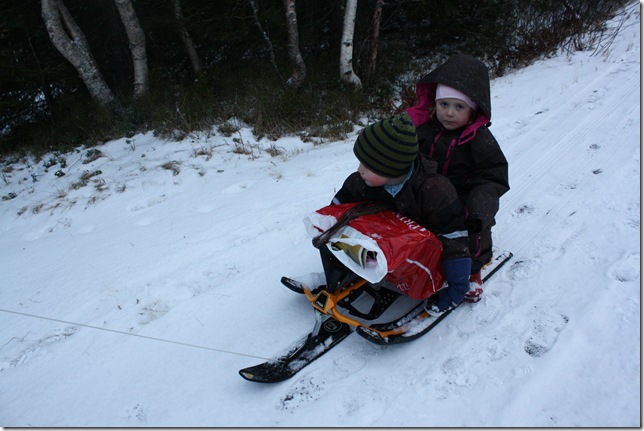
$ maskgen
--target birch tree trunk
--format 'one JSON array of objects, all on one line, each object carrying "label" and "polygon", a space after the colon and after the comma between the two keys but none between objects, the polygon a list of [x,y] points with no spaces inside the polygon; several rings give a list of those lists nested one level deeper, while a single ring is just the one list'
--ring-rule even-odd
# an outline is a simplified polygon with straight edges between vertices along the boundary
[{"label": "birch tree trunk", "polygon": [[202,63],[195,47],[192,39],[185,26],[185,22],[181,6],[181,0],[174,0],[174,15],[179,24],[180,35],[189,58],[195,76],[199,76],[203,72]]},{"label": "birch tree trunk", "polygon": [[145,35],[134,10],[131,0],[114,0],[129,41],[129,47],[132,54],[133,67],[134,71],[134,99],[138,100],[146,96],[149,91],[149,79]]},{"label": "birch tree trunk", "polygon": [[377,0],[374,9],[370,39],[370,47],[369,58],[367,68],[367,80],[370,81],[375,73],[376,67],[376,62],[378,51],[381,17],[384,4],[384,0]]},{"label": "birch tree trunk", "polygon": [[288,51],[292,66],[292,76],[287,80],[286,85],[289,88],[293,88],[297,89],[301,87],[305,80],[306,76],[306,66],[302,57],[299,45],[299,36],[297,20],[297,16],[295,4],[295,0],[284,0],[284,5],[286,13],[286,17],[288,37]]},{"label": "birch tree trunk", "polygon": [[92,97],[100,104],[106,106],[116,102],[116,98],[106,83],[92,55],[85,36],[61,0],[41,0],[41,14],[51,41],[56,48],[73,66],[78,72]]},{"label": "birch tree trunk", "polygon": [[355,19],[358,0],[347,0],[346,2],[341,45],[340,50],[340,77],[341,81],[352,86],[357,90],[362,88],[362,84],[359,78],[353,71],[353,38],[355,26]]},{"label": "birch tree trunk", "polygon": [[266,42],[270,52],[271,62],[276,73],[281,82],[282,78],[276,63],[275,58],[273,46],[268,35],[264,30],[259,19],[259,14],[257,2],[256,0],[249,0],[249,4],[253,10],[253,12],[255,23],[263,37]]}]

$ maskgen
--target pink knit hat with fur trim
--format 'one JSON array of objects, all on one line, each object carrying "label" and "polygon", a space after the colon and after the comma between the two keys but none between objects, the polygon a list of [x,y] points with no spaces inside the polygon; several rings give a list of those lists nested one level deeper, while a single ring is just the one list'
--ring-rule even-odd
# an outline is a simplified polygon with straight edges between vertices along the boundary
[{"label": "pink knit hat with fur trim", "polygon": [[477,110],[477,106],[475,102],[469,97],[463,93],[453,88],[443,84],[438,84],[436,90],[436,95],[435,100],[450,98],[458,99],[461,100],[474,110]]}]

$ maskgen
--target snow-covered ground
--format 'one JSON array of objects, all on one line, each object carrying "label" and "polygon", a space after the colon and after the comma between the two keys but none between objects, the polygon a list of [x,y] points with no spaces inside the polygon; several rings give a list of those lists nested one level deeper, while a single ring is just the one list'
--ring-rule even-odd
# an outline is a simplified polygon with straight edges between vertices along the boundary
[{"label": "snow-covered ground", "polygon": [[298,426],[389,427],[489,426],[494,427],[640,427],[640,5],[634,2],[627,8],[628,20],[611,20],[611,28],[622,26],[616,38],[603,50],[562,54],[493,81],[493,130],[510,163],[511,190],[503,199],[494,234],[497,247],[513,251],[515,258],[487,284],[483,302],[463,305],[433,331],[412,343],[379,347],[354,334],[290,380],[276,384],[256,384],[241,379],[238,369],[257,364],[285,349],[312,328],[315,314],[306,299],[282,287],[279,278],[321,272],[321,263],[301,220],[312,211],[328,204],[335,191],[358,164],[351,151],[356,132],[345,141],[314,144],[294,138],[257,142],[247,128],[228,138],[214,131],[178,142],[164,141],[148,133],[112,141],[96,148],[2,167],[0,214],[0,425],[26,427],[135,427],[139,426],[280,427]]}]

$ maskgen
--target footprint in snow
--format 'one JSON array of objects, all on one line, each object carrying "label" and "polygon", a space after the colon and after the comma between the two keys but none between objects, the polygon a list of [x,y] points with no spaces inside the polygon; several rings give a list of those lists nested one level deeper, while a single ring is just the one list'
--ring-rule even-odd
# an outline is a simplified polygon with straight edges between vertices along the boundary
[{"label": "footprint in snow", "polygon": [[139,325],[146,325],[151,322],[158,319],[164,315],[169,311],[169,307],[163,302],[158,300],[145,305],[139,312]]},{"label": "footprint in snow", "polygon": [[551,350],[557,340],[559,335],[569,320],[568,316],[553,312],[541,312],[533,322],[533,326],[529,337],[526,341],[524,347],[525,352],[529,355],[536,358],[544,355]]},{"label": "footprint in snow", "polygon": [[640,253],[631,253],[629,254],[612,265],[609,270],[609,276],[614,279],[620,282],[636,281],[640,276]]},{"label": "footprint in snow", "polygon": [[523,205],[513,211],[512,213],[512,217],[516,219],[521,219],[529,215],[534,212],[535,208],[531,206],[527,205]]},{"label": "footprint in snow", "polygon": [[231,194],[240,193],[250,188],[253,184],[251,183],[244,182],[241,182],[230,185],[222,190],[221,189],[221,193],[227,194]]},{"label": "footprint in snow", "polygon": [[305,376],[292,385],[284,396],[280,399],[278,408],[282,410],[291,410],[296,409],[304,405],[312,402],[320,398],[324,388],[323,383],[317,382],[314,376]]},{"label": "footprint in snow", "polygon": [[339,381],[363,369],[367,364],[364,356],[360,354],[352,353],[337,358],[333,361],[334,365],[333,370],[333,374],[329,376],[332,381]]},{"label": "footprint in snow", "polygon": [[368,362],[366,358],[369,354],[367,349],[363,351],[360,348],[359,351],[339,356],[333,360],[333,367],[329,364],[325,365],[323,369],[317,370],[313,369],[301,377],[290,387],[285,395],[280,399],[278,408],[282,410],[289,410],[297,408],[315,401],[321,397],[327,390],[328,386],[344,380],[349,376],[358,372],[364,368]]},{"label": "footprint in snow", "polygon": [[464,304],[460,307],[464,319],[460,319],[456,328],[460,337],[468,338],[481,329],[481,327],[495,321],[501,313],[503,305],[507,300],[511,287],[503,283],[496,283],[497,292],[493,292],[489,290],[484,292],[482,300],[475,304]]},{"label": "footprint in snow", "polygon": [[127,418],[132,421],[139,423],[145,423],[147,420],[147,416],[143,408],[140,404],[136,404],[133,408],[129,409],[126,411],[127,415]]},{"label": "footprint in snow", "polygon": [[586,106],[588,110],[594,110],[599,102],[601,102],[603,98],[605,91],[603,91],[599,92],[598,90],[594,90],[592,94],[587,97],[586,102]]},{"label": "footprint in snow", "polygon": [[530,277],[537,272],[539,265],[538,261],[527,259],[519,259],[512,263],[512,264],[508,270],[508,275],[511,280],[523,280]]},{"label": "footprint in snow", "polygon": [[437,399],[445,400],[450,399],[457,399],[472,386],[476,385],[479,380],[479,376],[472,372],[471,362],[455,356],[453,356],[443,361],[440,367],[440,372],[430,373],[433,377],[429,379],[428,384],[432,392]]}]

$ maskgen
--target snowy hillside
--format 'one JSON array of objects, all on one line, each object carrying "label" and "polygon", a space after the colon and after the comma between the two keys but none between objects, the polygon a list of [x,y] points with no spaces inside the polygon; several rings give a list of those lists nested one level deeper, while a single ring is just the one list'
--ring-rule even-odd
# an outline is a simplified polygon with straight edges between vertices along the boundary
[{"label": "snowy hillside", "polygon": [[112,141],[96,148],[3,166],[0,197],[0,425],[16,427],[199,427],[299,427],[322,426],[363,427],[641,427],[640,310],[640,5],[634,2],[609,25],[620,32],[600,50],[558,55],[492,82],[493,128],[509,162],[511,191],[503,197],[493,237],[498,248],[514,251],[514,259],[488,283],[481,303],[462,305],[433,331],[412,343],[381,347],[353,335],[291,379],[275,385],[243,381],[237,370],[271,358],[312,329],[315,317],[309,302],[280,285],[280,276],[319,273],[322,267],[301,219],[328,203],[336,190],[357,165],[352,149],[355,134],[344,141],[314,144],[295,138],[257,142],[247,128],[228,138],[216,133],[200,134],[180,142],[167,142],[148,134]]}]

